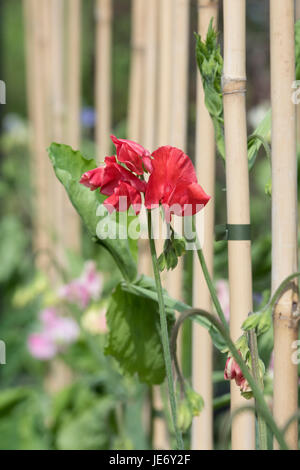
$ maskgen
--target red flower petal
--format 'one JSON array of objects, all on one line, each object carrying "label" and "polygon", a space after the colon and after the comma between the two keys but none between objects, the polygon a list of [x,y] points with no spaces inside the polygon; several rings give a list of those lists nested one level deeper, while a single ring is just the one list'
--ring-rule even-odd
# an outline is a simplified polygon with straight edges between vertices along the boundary
[{"label": "red flower petal", "polygon": [[144,172],[144,166],[147,171],[151,171],[151,163],[150,152],[143,147],[139,144],[130,140],[124,139],[119,139],[115,136],[111,134],[111,141],[115,144],[117,153],[117,157],[120,162],[126,164],[127,168],[137,174],[142,175]]},{"label": "red flower petal", "polygon": [[105,168],[103,167],[96,168],[87,172],[83,174],[80,180],[80,183],[89,188],[93,191],[102,186],[103,182],[103,176]]},{"label": "red flower petal", "polygon": [[105,157],[105,165],[85,173],[81,178],[79,182],[93,190],[100,188],[100,193],[110,196],[113,194],[115,189],[121,181],[127,182],[138,191],[145,192],[146,188],[146,182],[140,179],[125,168],[118,164],[115,157]]},{"label": "red flower petal", "polygon": [[179,215],[192,215],[199,211],[209,200],[210,198],[204,191],[198,183],[194,167],[191,161],[187,155],[179,149],[168,146],[164,146],[155,151],[152,155],[154,158],[152,161],[153,170],[150,176],[145,197],[145,204],[148,209],[156,207],[161,203],[164,207],[167,221],[170,221],[170,217],[172,213]]},{"label": "red flower petal", "polygon": [[137,215],[140,211],[141,207],[141,197],[140,193],[134,188],[128,184],[123,182],[120,182],[118,187],[116,187],[113,194],[104,201],[104,205],[111,214],[115,209],[119,212],[123,212],[128,210],[128,208],[132,205],[135,212]]}]

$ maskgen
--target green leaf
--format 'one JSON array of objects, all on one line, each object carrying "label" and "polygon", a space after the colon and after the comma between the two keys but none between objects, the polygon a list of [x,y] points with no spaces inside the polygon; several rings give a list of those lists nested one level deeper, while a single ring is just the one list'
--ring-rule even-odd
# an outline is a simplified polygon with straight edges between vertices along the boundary
[{"label": "green leaf", "polygon": [[[153,300],[157,303],[157,294],[155,286],[155,282],[152,278],[142,275],[135,283],[129,284],[122,283],[123,290],[145,298]],[[191,319],[199,324],[206,329],[209,333],[212,339],[213,344],[218,350],[222,351],[226,346],[226,344],[223,338],[219,332],[211,322],[207,319],[199,316],[195,316],[191,318]],[[166,309],[170,311],[176,311],[180,313],[184,312],[192,307],[185,303],[177,300],[170,297],[165,289],[163,291],[164,300]]]},{"label": "green leaf", "polygon": [[[140,381],[150,384],[158,384],[162,383],[165,377],[165,369],[162,345],[160,334],[158,304],[154,301],[124,290],[120,284],[113,293],[107,314],[107,321],[109,330],[107,346],[105,352],[111,355],[119,362],[122,369],[131,375],[137,373],[139,377]],[[174,317],[173,313],[168,312],[168,320],[169,330],[172,326],[174,321]]]},{"label": "green leaf", "polygon": [[271,137],[271,108],[267,113],[251,136],[249,136],[248,143],[248,161],[249,169],[253,168],[258,152],[263,144],[266,154],[271,162],[269,144]]},{"label": "green leaf", "polygon": [[112,428],[110,431],[110,415],[115,405],[114,401],[109,397],[105,397],[98,400],[94,405],[89,407],[78,415],[72,416],[62,425],[57,434],[56,445],[59,450],[98,450],[105,449],[110,447],[110,438],[112,434]]},{"label": "green leaf", "polygon": [[[105,198],[99,191],[91,191],[79,183],[80,178],[83,173],[92,169],[97,166],[94,159],[85,157],[78,151],[74,151],[71,147],[63,144],[52,143],[48,150],[49,155],[57,177],[64,186],[67,192],[71,202],[81,217],[89,232],[94,239],[108,250],[117,264],[125,279],[130,280],[134,280],[137,273],[136,265],[130,248],[131,240],[129,244],[128,239],[117,239],[105,238],[104,225],[107,215],[96,215]],[[118,226],[120,225],[117,221],[113,222],[113,216],[111,222]],[[98,223],[103,221],[103,225]]]}]

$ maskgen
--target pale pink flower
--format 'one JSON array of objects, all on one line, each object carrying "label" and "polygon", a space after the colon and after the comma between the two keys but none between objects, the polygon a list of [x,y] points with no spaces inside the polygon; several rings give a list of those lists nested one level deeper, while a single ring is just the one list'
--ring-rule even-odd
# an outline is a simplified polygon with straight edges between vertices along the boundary
[{"label": "pale pink flower", "polygon": [[101,291],[102,287],[102,279],[101,275],[97,272],[95,263],[93,261],[89,261],[85,263],[84,269],[82,275],[78,278],[63,286],[59,290],[59,296],[64,299],[72,303],[76,303],[79,307],[84,309],[87,307],[91,300],[97,300],[100,296]]},{"label": "pale pink flower", "polygon": [[31,354],[38,359],[47,360],[53,358],[58,353],[64,350],[66,346],[76,341],[79,335],[79,326],[72,318],[60,316],[53,308],[43,310],[40,315],[41,325],[41,332],[31,334],[28,339],[28,347]]},{"label": "pale pink flower", "polygon": [[46,333],[42,332],[43,333],[34,333],[29,336],[28,341],[28,347],[31,355],[37,359],[43,360],[47,360],[51,359],[56,355],[57,351],[57,347],[53,341],[49,337]]}]

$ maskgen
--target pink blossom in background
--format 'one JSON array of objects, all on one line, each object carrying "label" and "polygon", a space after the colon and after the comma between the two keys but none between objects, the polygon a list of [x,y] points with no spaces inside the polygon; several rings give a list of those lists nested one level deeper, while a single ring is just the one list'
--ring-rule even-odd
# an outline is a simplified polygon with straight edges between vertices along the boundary
[{"label": "pink blossom in background", "polygon": [[34,333],[29,336],[28,341],[28,348],[31,355],[37,359],[43,360],[47,360],[51,359],[55,356],[57,352],[57,348],[54,342],[49,338],[47,334],[43,333]]},{"label": "pink blossom in background", "polygon": [[230,316],[230,305],[229,290],[229,286],[227,281],[225,280],[217,280],[216,285],[217,295],[223,311],[227,322],[229,322]]},{"label": "pink blossom in background", "polygon": [[97,272],[95,263],[93,261],[89,261],[85,263],[84,269],[82,275],[78,278],[63,286],[59,290],[59,296],[64,299],[70,302],[75,303],[81,308],[85,309],[87,307],[91,300],[95,300],[99,299],[102,288],[102,279],[101,275]]},{"label": "pink blossom in background", "polygon": [[41,326],[41,332],[31,334],[28,339],[28,347],[32,356],[38,359],[45,360],[52,359],[56,354],[60,352],[68,345],[76,341],[79,335],[79,326],[72,318],[59,315],[52,307],[41,312],[40,316]]}]

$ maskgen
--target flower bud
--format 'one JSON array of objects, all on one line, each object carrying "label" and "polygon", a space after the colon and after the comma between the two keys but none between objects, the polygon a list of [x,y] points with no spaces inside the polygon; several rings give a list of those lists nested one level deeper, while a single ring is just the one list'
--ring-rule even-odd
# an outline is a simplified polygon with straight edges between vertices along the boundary
[{"label": "flower bud", "polygon": [[262,314],[260,315],[258,324],[257,329],[258,334],[262,334],[269,330],[272,324],[272,320],[270,311],[268,310],[267,310]]},{"label": "flower bud", "polygon": [[199,416],[200,412],[203,410],[204,406],[204,401],[201,395],[196,392],[191,388],[190,387],[187,391],[186,395],[190,405],[192,413],[192,416]]},{"label": "flower bud", "polygon": [[191,425],[193,416],[191,408],[189,404],[185,398],[180,404],[178,408],[177,415],[177,425],[179,429],[183,432],[187,431]]},{"label": "flower bud", "polygon": [[242,326],[242,328],[244,331],[248,331],[253,329],[257,327],[258,324],[260,319],[260,315],[257,313],[253,313],[255,314],[251,314],[244,322]]}]

